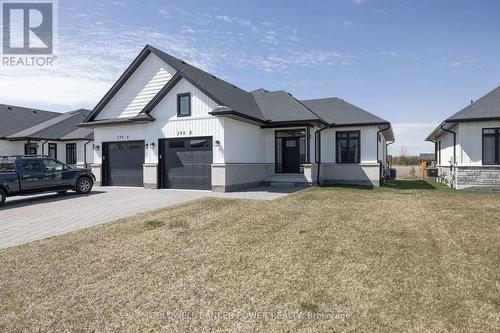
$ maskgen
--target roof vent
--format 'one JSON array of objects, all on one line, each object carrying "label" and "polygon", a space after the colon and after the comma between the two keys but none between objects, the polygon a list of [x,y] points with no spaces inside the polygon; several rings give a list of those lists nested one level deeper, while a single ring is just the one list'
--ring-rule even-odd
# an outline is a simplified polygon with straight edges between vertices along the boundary
[{"label": "roof vent", "polygon": [[474,100],[471,100],[471,104],[475,103],[474,102]]},{"label": "roof vent", "polygon": [[186,62],[182,60],[181,61],[182,64],[186,64]]},{"label": "roof vent", "polygon": [[37,111],[36,110],[32,110],[33,113],[37,114]]},{"label": "roof vent", "polygon": [[7,109],[12,110],[12,107],[11,106],[7,106]]},{"label": "roof vent", "polygon": [[218,78],[214,75],[211,76],[215,79]]}]

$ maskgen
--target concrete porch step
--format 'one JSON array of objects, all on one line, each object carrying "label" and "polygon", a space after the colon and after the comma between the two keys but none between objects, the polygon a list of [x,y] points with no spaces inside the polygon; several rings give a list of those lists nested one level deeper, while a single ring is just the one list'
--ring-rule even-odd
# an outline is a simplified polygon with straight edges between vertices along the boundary
[{"label": "concrete porch step", "polygon": [[307,186],[313,185],[309,182],[308,182],[304,175],[298,174],[276,174],[267,178],[265,181],[269,186],[278,187],[286,187]]}]

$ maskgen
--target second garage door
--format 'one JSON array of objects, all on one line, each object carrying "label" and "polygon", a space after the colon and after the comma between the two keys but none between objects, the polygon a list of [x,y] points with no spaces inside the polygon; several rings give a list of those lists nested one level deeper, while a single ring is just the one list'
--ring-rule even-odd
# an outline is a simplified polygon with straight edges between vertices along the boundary
[{"label": "second garage door", "polygon": [[165,139],[160,142],[161,155],[160,158],[160,183],[162,188],[183,189],[194,189],[211,190],[211,166],[213,158],[212,149],[212,137],[202,137],[200,138]]},{"label": "second garage door", "polygon": [[129,141],[127,142],[112,142],[103,144],[103,153],[104,185],[127,186],[132,186],[143,187],[143,181],[144,147],[144,141]]}]

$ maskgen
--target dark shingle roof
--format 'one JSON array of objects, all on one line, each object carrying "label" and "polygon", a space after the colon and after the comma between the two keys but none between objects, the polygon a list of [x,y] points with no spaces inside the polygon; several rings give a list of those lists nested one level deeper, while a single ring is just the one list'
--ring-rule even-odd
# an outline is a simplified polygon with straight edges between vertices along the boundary
[{"label": "dark shingle roof", "polygon": [[370,124],[371,123],[376,124],[389,123],[389,122],[362,109],[336,97],[331,98],[315,99],[307,100],[303,100],[302,103],[312,110],[328,123],[338,125]]},{"label": "dark shingle roof", "polygon": [[51,119],[13,134],[8,136],[8,139],[43,139],[47,140],[86,139],[93,137],[93,129],[79,129],[77,125],[83,121],[91,111],[89,110],[81,109],[79,110],[73,111],[61,114]]},{"label": "dark shingle roof", "polygon": [[435,161],[435,154],[433,153],[421,153],[419,156],[419,160],[430,161]]},{"label": "dark shingle roof", "polygon": [[460,111],[456,113],[447,119],[446,122],[460,121],[469,120],[473,120],[483,118],[489,119],[496,118],[500,118],[500,86],[495,89],[480,98]]},{"label": "dark shingle roof", "polygon": [[286,121],[315,120],[321,119],[317,115],[312,112],[302,104],[285,91],[279,91],[269,92],[263,89],[259,89],[251,93],[260,109],[263,115],[264,120],[273,122]]},{"label": "dark shingle roof", "polygon": [[60,113],[47,111],[15,106],[0,104],[0,138],[4,138],[15,133],[58,116],[62,114]]},{"label": "dark shingle roof", "polygon": [[184,78],[193,83],[205,93],[214,99],[218,103],[223,106],[227,106],[233,110],[254,118],[263,119],[263,116],[256,102],[250,93],[238,87],[202,70],[168,54],[160,50],[150,46],[151,49],[161,58],[180,73]]}]

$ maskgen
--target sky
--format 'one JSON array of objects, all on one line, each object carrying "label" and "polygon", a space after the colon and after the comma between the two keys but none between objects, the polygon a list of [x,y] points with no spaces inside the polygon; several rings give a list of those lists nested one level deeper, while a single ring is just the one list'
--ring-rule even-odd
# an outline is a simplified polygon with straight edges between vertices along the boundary
[{"label": "sky", "polygon": [[263,88],[270,90],[286,90],[299,99],[306,99],[336,96],[392,122],[397,142],[390,146],[391,153],[397,156],[402,149],[410,153],[433,152],[434,145],[424,142],[425,137],[442,121],[500,84],[500,1],[427,1],[339,0],[313,1],[272,0],[238,1],[120,1],[58,0],[58,33],[55,52],[57,58],[53,67],[32,68],[0,66],[0,103],[17,105],[63,112],[80,108],[93,108],[145,45],[150,44],[248,90]]}]

